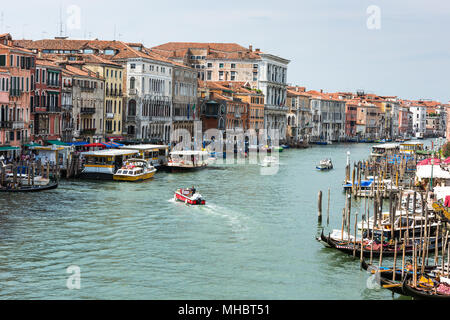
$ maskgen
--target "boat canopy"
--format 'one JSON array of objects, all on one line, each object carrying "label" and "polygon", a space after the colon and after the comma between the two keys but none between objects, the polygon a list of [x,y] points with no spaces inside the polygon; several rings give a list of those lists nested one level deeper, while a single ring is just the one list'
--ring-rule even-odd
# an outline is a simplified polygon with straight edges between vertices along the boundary
[{"label": "boat canopy", "polygon": [[118,147],[121,149],[136,150],[143,151],[141,150],[159,149],[166,149],[169,147],[166,145],[161,145],[145,144],[142,144],[138,145],[132,145],[122,146]]},{"label": "boat canopy", "polygon": [[108,150],[103,150],[84,152],[81,154],[84,156],[96,156],[113,157],[118,156],[129,155],[138,154],[138,150],[130,150],[114,149],[110,149]]},{"label": "boat canopy", "polygon": [[399,148],[399,144],[393,143],[385,143],[387,144],[383,144],[375,145],[371,148],[376,149],[382,149],[389,150]]},{"label": "boat canopy", "polygon": [[189,150],[186,150],[182,151],[173,151],[169,154],[172,155],[177,155],[181,156],[192,155],[208,155],[210,154],[206,151],[201,151]]},{"label": "boat canopy", "polygon": [[[362,180],[361,183],[361,187],[370,187],[374,181],[375,180],[371,179],[369,180]],[[344,184],[343,187],[352,187],[352,183],[346,183],[348,184]],[[358,183],[359,182],[355,181],[355,185],[358,185]]]}]

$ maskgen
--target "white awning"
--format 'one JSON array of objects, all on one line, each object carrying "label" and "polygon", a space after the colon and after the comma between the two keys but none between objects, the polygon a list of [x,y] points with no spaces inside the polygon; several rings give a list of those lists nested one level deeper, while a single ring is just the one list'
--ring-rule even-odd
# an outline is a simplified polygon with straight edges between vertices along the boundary
[{"label": "white awning", "polygon": [[442,169],[439,165],[425,165],[421,166],[418,166],[417,169],[416,173],[416,177],[420,179],[429,179],[432,177],[438,179],[450,179],[450,172],[447,171]]}]

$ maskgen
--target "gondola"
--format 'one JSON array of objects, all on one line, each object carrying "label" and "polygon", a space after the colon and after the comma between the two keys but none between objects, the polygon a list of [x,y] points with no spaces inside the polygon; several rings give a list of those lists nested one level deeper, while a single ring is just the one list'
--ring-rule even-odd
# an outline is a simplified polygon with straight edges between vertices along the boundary
[{"label": "gondola", "polygon": [[[337,249],[338,250],[351,256],[355,251],[355,256],[361,256],[361,251],[359,248],[360,243],[356,241],[356,250],[353,244],[346,241],[341,243],[330,238],[330,236],[326,237],[324,236],[323,229],[321,235],[317,240],[324,244],[325,246]],[[370,257],[371,255],[374,257],[380,256],[381,250],[370,250],[370,245],[369,248],[366,247],[363,252],[363,257]],[[383,256],[393,257],[395,254],[395,247],[391,246],[384,247],[382,252]],[[409,246],[405,248],[405,255],[413,255],[413,246]],[[435,250],[434,241],[430,241],[430,244],[427,250],[431,251]],[[402,253],[401,245],[398,245],[397,250],[397,255],[401,255]],[[441,239],[438,239],[438,246],[439,250],[442,246],[442,242]]]},{"label": "gondola", "polygon": [[432,292],[431,290],[424,290],[416,288],[413,287],[408,281],[404,281],[403,284],[402,289],[404,293],[404,295],[410,296],[416,299],[437,300],[450,300],[450,295],[441,294]]},{"label": "gondola", "polygon": [[[379,272],[378,273],[380,277],[380,285],[384,288],[394,293],[402,295],[406,295],[403,290],[401,273],[402,275],[401,269],[396,269],[396,280],[392,280],[393,276],[393,271],[391,270],[387,271]],[[361,268],[366,271],[369,269],[370,265],[366,263],[364,258],[361,263]],[[426,266],[424,271],[428,272],[436,268],[436,266]],[[405,279],[408,279],[412,276],[412,272],[404,272]]]},{"label": "gondola", "polygon": [[55,189],[58,187],[58,182],[54,182],[43,186],[22,186],[17,189],[4,188],[0,188],[0,192],[16,193],[29,192],[38,192],[50,190]]}]

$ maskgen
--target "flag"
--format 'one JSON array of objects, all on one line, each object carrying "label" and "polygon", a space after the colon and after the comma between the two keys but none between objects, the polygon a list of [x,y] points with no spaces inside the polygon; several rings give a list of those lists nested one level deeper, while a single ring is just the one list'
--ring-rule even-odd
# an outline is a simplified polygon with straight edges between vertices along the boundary
[{"label": "flag", "polygon": [[193,104],[192,110],[193,114],[193,120],[195,120],[195,112],[196,104]]},{"label": "flag", "polygon": [[187,118],[189,121],[190,115],[190,107],[188,103],[187,108]]}]

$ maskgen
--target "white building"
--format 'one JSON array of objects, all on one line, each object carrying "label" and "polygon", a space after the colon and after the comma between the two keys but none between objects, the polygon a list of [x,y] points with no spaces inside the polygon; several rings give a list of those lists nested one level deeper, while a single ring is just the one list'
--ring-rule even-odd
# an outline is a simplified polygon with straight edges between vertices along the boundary
[{"label": "white building", "polygon": [[426,130],[426,121],[427,115],[425,106],[413,105],[410,108],[410,110],[413,114],[413,133],[416,134],[418,133],[425,134]]},{"label": "white building", "polygon": [[131,47],[135,50],[128,51],[124,57],[118,56],[113,59],[116,62],[122,63],[126,69],[126,84],[127,92],[125,93],[127,102],[127,107],[125,117],[126,125],[126,131],[129,136],[139,139],[144,139],[155,140],[167,144],[170,140],[170,130],[172,122],[172,74],[173,64],[169,61],[145,52],[143,47]]},{"label": "white building", "polygon": [[287,67],[290,61],[286,59],[270,54],[260,53],[261,60],[259,62],[258,83],[258,87],[263,93],[266,98],[265,100],[264,121],[266,130],[275,129],[279,131],[279,137],[282,141],[286,139],[287,120],[288,107],[286,106],[287,92]]},{"label": "white building", "polygon": [[345,137],[345,109],[346,101],[335,99],[325,94],[312,91],[307,92],[311,95],[311,103],[312,123],[313,125],[311,133],[311,141],[342,141]]}]

